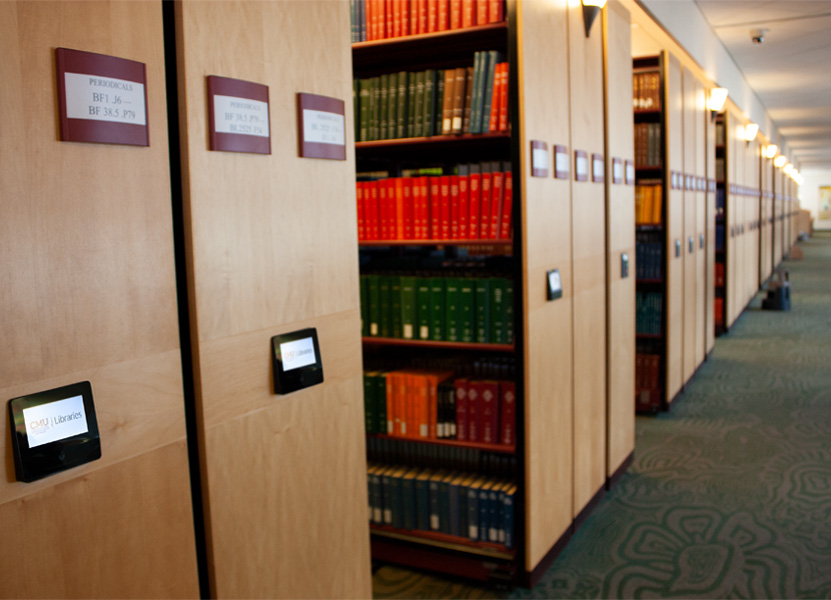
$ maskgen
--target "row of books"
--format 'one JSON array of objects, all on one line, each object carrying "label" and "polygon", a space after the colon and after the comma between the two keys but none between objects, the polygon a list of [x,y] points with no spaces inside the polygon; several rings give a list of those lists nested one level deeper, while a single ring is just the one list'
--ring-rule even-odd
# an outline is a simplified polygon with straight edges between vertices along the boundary
[{"label": "row of books", "polygon": [[636,225],[660,225],[662,222],[662,208],[663,186],[661,180],[644,180],[637,184],[635,190],[635,215]]},{"label": "row of books", "polygon": [[663,156],[661,140],[661,125],[658,123],[635,123],[634,128],[635,150],[635,164],[639,167],[661,167],[663,163]]},{"label": "row of books", "polygon": [[649,292],[646,293],[636,292],[636,330],[638,334],[657,335],[661,335],[661,321],[663,297],[661,293]]},{"label": "row of books", "polygon": [[515,444],[516,387],[514,381],[480,380],[454,377],[453,372],[410,369],[402,369],[388,372],[369,371],[364,373],[365,420],[367,433],[384,434],[398,437],[422,439],[444,439],[511,446]]},{"label": "row of books", "polygon": [[636,245],[636,279],[652,279],[656,280],[662,278],[662,268],[663,246],[662,242],[656,241],[651,237],[644,240],[638,237]]},{"label": "row of books", "polygon": [[636,353],[636,391],[637,403],[643,408],[653,406],[660,397],[661,381],[660,376],[661,356],[657,354]]},{"label": "row of books", "polygon": [[359,241],[398,240],[511,240],[513,195],[512,173],[506,164],[498,162],[485,162],[480,164],[460,165],[454,175],[403,177],[357,182],[358,230]]},{"label": "row of books", "polygon": [[388,436],[371,436],[366,437],[367,455],[367,463],[399,464],[421,469],[442,469],[469,473],[504,479],[515,479],[518,471],[516,455],[508,452],[491,451],[468,445],[455,445],[433,444],[408,438],[400,438]]},{"label": "row of books", "polygon": [[404,275],[365,274],[360,276],[362,332],[365,337],[398,338],[412,340],[491,344],[512,344],[514,334],[513,281],[503,277],[451,277],[443,276],[427,277]]},{"label": "row of books", "polygon": [[715,177],[717,181],[725,181],[725,159],[721,157],[717,157],[715,164]]},{"label": "row of books", "polygon": [[510,481],[461,472],[413,468],[399,465],[370,464],[367,475],[370,523],[384,525],[401,530],[435,532],[475,541],[499,544],[507,548],[514,547],[514,502],[517,486]]},{"label": "row of books", "polygon": [[352,43],[402,37],[460,29],[501,22],[505,19],[504,0],[350,0]]},{"label": "row of books", "polygon": [[509,67],[498,51],[479,51],[474,54],[473,66],[410,72],[404,71],[355,80],[353,92],[355,102],[356,128],[359,142],[442,135],[495,133],[509,131],[508,88]]},{"label": "row of books", "polygon": [[633,106],[635,110],[660,110],[661,106],[660,73],[656,72],[649,72],[647,73],[635,73],[633,76]]}]

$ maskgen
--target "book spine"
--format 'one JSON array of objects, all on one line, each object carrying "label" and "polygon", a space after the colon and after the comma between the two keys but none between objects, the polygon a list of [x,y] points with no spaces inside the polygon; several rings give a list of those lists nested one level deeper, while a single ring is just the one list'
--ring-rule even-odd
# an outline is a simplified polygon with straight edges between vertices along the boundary
[{"label": "book spine", "polygon": [[480,226],[479,228],[481,209],[481,173],[478,165],[470,165],[469,188],[469,213],[468,236],[471,240],[479,238]]},{"label": "book spine", "polygon": [[389,337],[398,338],[403,338],[402,330],[401,295],[401,276],[390,276],[390,303],[389,307],[390,319],[390,326]]},{"label": "book spine", "polygon": [[502,211],[504,190],[504,181],[505,173],[497,169],[493,174],[492,187],[491,217],[489,231],[489,239],[499,239],[500,219]]},{"label": "book spine", "polygon": [[450,209],[451,205],[450,190],[450,176],[442,176],[440,179],[440,235],[438,239],[446,240],[450,239]]},{"label": "book spine", "polygon": [[430,280],[430,325],[431,323],[430,339],[434,341],[443,341],[446,339],[445,318],[445,294],[446,283],[443,277],[432,277]]},{"label": "book spine", "polygon": [[400,281],[401,307],[401,317],[402,337],[405,339],[416,339],[417,315],[417,281],[416,277],[408,276],[401,276]]},{"label": "book spine", "polygon": [[449,233],[450,239],[456,240],[460,239],[460,213],[459,190],[459,175],[452,175],[450,178],[450,200],[449,204],[450,208],[450,218]]},{"label": "book spine", "polygon": [[512,172],[509,170],[504,173],[504,189],[502,207],[502,213],[499,239],[507,240],[511,238],[512,225],[513,193]]},{"label": "book spine", "polygon": [[480,429],[481,424],[480,403],[481,382],[477,381],[470,381],[467,387],[467,422],[468,426],[467,437],[468,441],[473,442],[481,442]]},{"label": "book spine", "polygon": [[469,177],[467,165],[461,165],[459,168],[459,176],[458,217],[458,231],[459,239],[465,240],[469,239],[469,222],[470,204]]},{"label": "book spine", "polygon": [[460,295],[460,278],[449,277],[445,279],[445,315],[446,337],[446,341],[457,342],[461,341],[461,335],[459,319]]},{"label": "book spine", "polygon": [[468,380],[464,379],[456,379],[454,383],[455,389],[456,417],[456,439],[463,441],[468,440],[468,422],[467,411],[468,403],[467,399],[468,385]]},{"label": "book spine", "polygon": [[459,335],[459,341],[466,343],[470,343],[474,342],[475,306],[474,291],[475,279],[467,277],[459,279],[459,304],[457,312]]},{"label": "book spine", "polygon": [[448,135],[452,133],[453,113],[453,104],[455,95],[456,79],[456,73],[455,69],[446,69],[444,76],[444,83],[442,103],[441,135]]},{"label": "book spine", "polygon": [[475,280],[475,297],[474,301],[475,309],[475,339],[476,343],[490,343],[490,280],[485,278],[479,278]]},{"label": "book spine", "polygon": [[505,322],[506,318],[505,295],[507,281],[503,278],[491,278],[490,282],[491,292],[490,314],[491,318],[491,322],[490,339],[491,343],[502,344],[506,344],[506,331]]},{"label": "book spine", "polygon": [[380,298],[380,276],[376,275],[367,275],[368,282],[369,302],[369,317],[370,315],[369,332],[369,336],[380,336],[381,311]]},{"label": "book spine", "polygon": [[417,109],[415,100],[416,94],[416,80],[415,73],[408,75],[407,83],[403,86],[406,100],[406,105],[404,109],[407,116],[406,121],[405,133],[400,137],[415,137],[415,121]]},{"label": "book spine", "polygon": [[516,386],[514,382],[510,381],[502,381],[500,384],[500,411],[501,413],[499,423],[499,443],[504,445],[513,446],[516,442],[515,424],[516,414]]},{"label": "book spine", "polygon": [[467,69],[464,67],[455,68],[455,78],[451,119],[450,133],[455,134],[461,134],[463,130],[463,126],[464,106],[466,94],[466,83]]},{"label": "book spine", "polygon": [[498,443],[499,421],[499,383],[494,381],[485,381],[481,383],[480,403],[481,411],[480,425],[481,423],[481,441],[485,443],[494,444]]}]

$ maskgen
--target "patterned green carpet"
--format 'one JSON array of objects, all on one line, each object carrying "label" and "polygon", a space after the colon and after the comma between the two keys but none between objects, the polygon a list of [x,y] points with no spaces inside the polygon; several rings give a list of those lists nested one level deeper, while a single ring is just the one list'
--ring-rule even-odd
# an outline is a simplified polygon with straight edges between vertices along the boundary
[{"label": "patterned green carpet", "polygon": [[670,412],[653,417],[638,417],[635,459],[630,469],[594,511],[535,589],[505,592],[383,565],[374,574],[374,595],[381,598],[831,598],[831,233],[818,233],[800,245],[805,259],[784,261],[780,267],[790,270],[792,308],[790,312],[762,311],[760,293],[726,335],[717,340],[714,351]]}]

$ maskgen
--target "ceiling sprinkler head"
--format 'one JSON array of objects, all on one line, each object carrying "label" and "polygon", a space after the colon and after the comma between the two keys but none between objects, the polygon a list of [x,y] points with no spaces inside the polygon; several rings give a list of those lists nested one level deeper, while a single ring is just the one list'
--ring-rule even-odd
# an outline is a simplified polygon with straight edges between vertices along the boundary
[{"label": "ceiling sprinkler head", "polygon": [[766,29],[755,29],[750,31],[750,36],[752,41],[754,45],[759,45],[765,42],[765,34],[770,30]]}]

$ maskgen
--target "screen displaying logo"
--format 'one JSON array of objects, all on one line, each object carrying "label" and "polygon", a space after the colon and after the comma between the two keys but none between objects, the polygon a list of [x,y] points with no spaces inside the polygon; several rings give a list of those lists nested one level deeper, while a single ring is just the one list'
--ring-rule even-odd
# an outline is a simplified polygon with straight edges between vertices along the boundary
[{"label": "screen displaying logo", "polygon": [[52,442],[88,432],[87,420],[82,395],[72,397],[22,410],[25,423],[29,448],[33,448]]},{"label": "screen displaying logo", "polygon": [[314,349],[313,338],[309,337],[293,341],[281,343],[280,350],[282,361],[283,371],[288,371],[306,366],[315,364],[317,360]]}]

